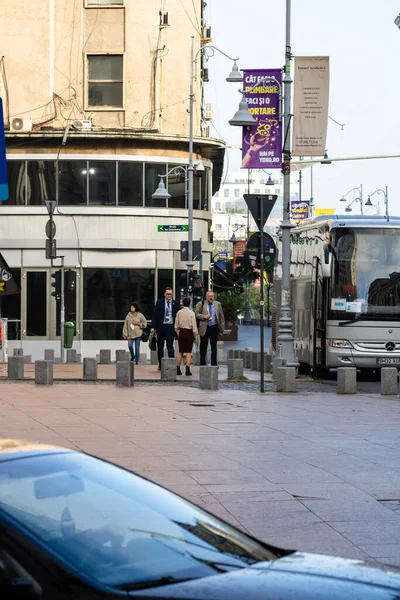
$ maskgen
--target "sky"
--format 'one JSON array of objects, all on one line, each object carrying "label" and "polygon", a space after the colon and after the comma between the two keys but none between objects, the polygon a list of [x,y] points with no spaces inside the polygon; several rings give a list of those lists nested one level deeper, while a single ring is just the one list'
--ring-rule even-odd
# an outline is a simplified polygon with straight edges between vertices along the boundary
[{"label": "sky", "polygon": [[[332,2],[321,0],[292,0],[291,37],[292,54],[300,56],[330,56],[330,85],[329,116],[344,125],[344,130],[329,119],[326,147],[330,158],[400,154],[400,29],[393,23],[400,10],[400,0],[336,0]],[[206,0],[206,22],[212,26],[212,44],[234,58],[239,57],[239,69],[276,68],[284,65],[286,0]],[[333,208],[342,215],[345,204],[338,201],[341,196],[363,184],[364,204],[368,194],[388,185],[389,214],[400,216],[400,158],[341,162],[314,166],[314,200],[317,207]],[[217,52],[208,62],[210,82],[206,86],[206,101],[213,104],[212,136],[224,139],[228,146],[241,146],[241,128],[229,126],[228,120],[236,113],[241,96],[238,92],[240,85],[224,81],[231,68],[231,62]],[[240,168],[241,152],[237,149],[228,149],[224,176]],[[305,200],[310,197],[310,169],[304,169],[302,195]],[[380,213],[384,213],[383,195],[375,194],[370,200],[376,204],[380,200]],[[359,195],[353,191],[347,197],[350,201]],[[359,202],[352,205],[355,215],[359,210]],[[374,214],[374,209],[369,209],[368,214]]]}]

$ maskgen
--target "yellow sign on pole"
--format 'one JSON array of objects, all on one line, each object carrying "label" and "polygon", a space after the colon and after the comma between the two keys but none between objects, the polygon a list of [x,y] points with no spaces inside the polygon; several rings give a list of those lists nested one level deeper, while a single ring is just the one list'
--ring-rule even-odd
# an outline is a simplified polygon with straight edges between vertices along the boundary
[{"label": "yellow sign on pole", "polygon": [[333,208],[315,208],[315,216],[330,215],[334,215],[335,213],[335,209]]}]

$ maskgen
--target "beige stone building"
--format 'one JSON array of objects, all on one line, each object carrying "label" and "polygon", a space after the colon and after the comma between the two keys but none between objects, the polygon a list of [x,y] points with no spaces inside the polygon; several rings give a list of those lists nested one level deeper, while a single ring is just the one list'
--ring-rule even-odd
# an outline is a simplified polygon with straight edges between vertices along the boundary
[{"label": "beige stone building", "polygon": [[2,0],[2,35],[0,41],[0,95],[3,99],[6,134],[10,197],[0,205],[1,252],[21,285],[21,296],[3,297],[1,316],[9,318],[9,348],[21,345],[35,358],[43,357],[43,347],[58,349],[60,303],[51,294],[52,273],[62,262],[56,259],[52,268],[45,256],[46,199],[57,199],[58,207],[55,213],[57,252],[64,257],[65,267],[76,272],[66,290],[66,319],[76,322],[76,348],[84,355],[92,355],[100,347],[122,348],[121,328],[130,300],[139,301],[146,317],[150,317],[153,303],[167,284],[175,287],[186,266],[180,259],[180,241],[187,239],[187,233],[157,231],[159,225],[186,225],[188,218],[185,176],[169,175],[166,180],[171,198],[162,202],[151,197],[160,180],[174,165],[188,166],[190,59],[191,36],[195,47],[194,157],[205,166],[205,176],[194,181],[194,240],[202,239],[202,268],[207,286],[210,260],[211,195],[219,188],[225,144],[208,136],[203,99],[203,48],[209,40],[209,24],[203,21],[203,0],[27,0]]}]

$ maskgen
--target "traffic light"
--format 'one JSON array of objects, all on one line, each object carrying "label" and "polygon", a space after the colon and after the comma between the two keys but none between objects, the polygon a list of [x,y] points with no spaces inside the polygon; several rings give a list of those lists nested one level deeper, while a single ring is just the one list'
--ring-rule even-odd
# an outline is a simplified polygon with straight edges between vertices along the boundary
[{"label": "traffic light", "polygon": [[187,296],[187,272],[185,272],[180,275],[179,280],[179,286],[180,298],[181,300],[185,297]]},{"label": "traffic light", "polygon": [[65,291],[68,293],[74,293],[76,288],[76,272],[72,270],[69,270],[65,271]]},{"label": "traffic light", "polygon": [[191,295],[192,295],[194,287],[195,274],[193,270],[189,270],[191,271],[188,271],[188,294]]},{"label": "traffic light", "polygon": [[203,299],[204,290],[204,286],[200,275],[198,274],[194,274],[193,289],[193,303],[195,304]]},{"label": "traffic light", "polygon": [[56,299],[60,299],[61,297],[61,270],[57,270],[51,274],[51,278],[55,280],[51,283],[51,285],[54,289],[55,290],[51,292],[51,295],[55,297]]}]

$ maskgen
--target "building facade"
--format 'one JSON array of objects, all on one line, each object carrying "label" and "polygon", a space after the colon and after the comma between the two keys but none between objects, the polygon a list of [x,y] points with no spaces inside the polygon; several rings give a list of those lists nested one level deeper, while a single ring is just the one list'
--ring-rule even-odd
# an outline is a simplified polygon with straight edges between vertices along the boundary
[{"label": "building facade", "polygon": [[[203,178],[194,177],[194,240],[202,240],[202,268],[206,287],[211,254],[211,197],[220,186],[224,155],[224,143],[208,137],[203,108],[202,47],[210,41],[208,25],[203,20],[203,0],[156,0],[146,3],[129,0],[3,0],[0,76],[0,92],[4,105],[10,197],[0,205],[1,252],[22,288],[20,296],[4,296],[0,315],[9,319],[9,348],[20,344],[35,358],[43,357],[43,348],[58,348],[60,304],[52,295],[52,274],[62,263],[45,259],[46,198],[58,201],[55,213],[57,255],[63,258],[65,268],[76,272],[76,284],[66,285],[66,319],[76,323],[75,347],[84,355],[92,355],[100,347],[121,348],[122,326],[130,301],[138,301],[146,317],[150,319],[153,303],[167,284],[177,288],[180,274],[187,269],[180,256],[180,243],[187,239],[187,233],[159,231],[159,225],[187,225],[187,175],[189,140],[189,103],[191,35],[196,53],[194,88],[194,157],[205,166]],[[172,174],[164,179],[171,198],[163,202],[152,198],[160,177],[179,164],[187,174]]]}]

